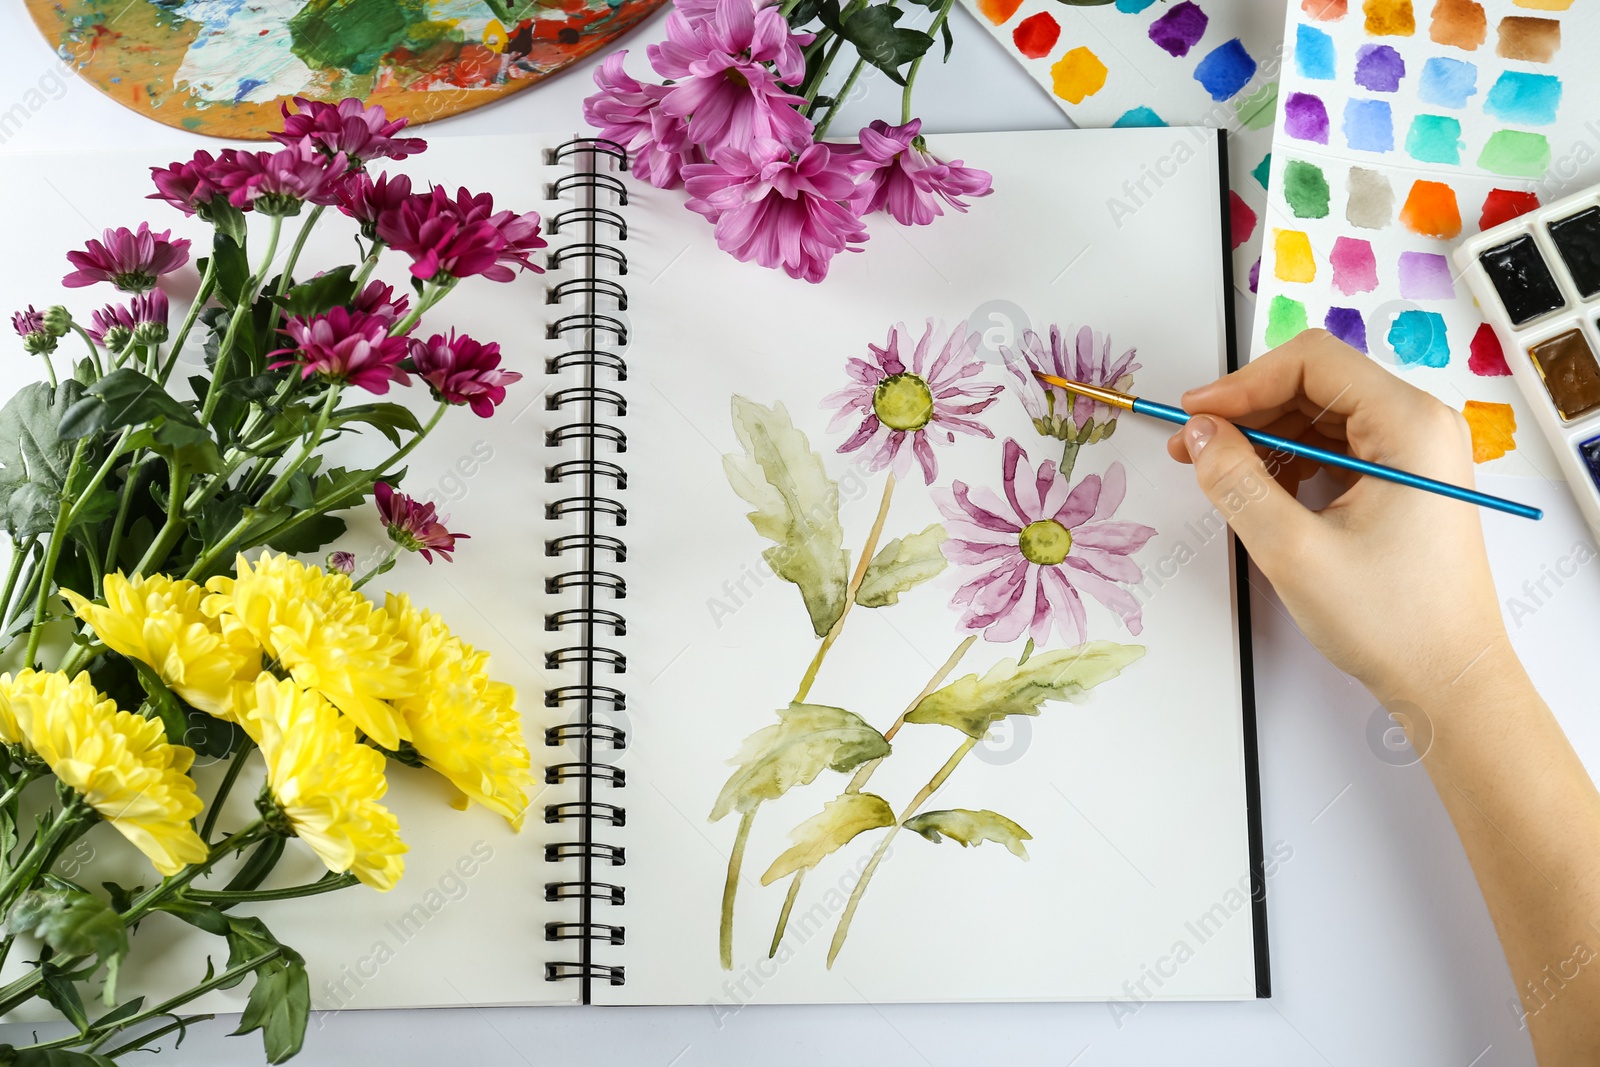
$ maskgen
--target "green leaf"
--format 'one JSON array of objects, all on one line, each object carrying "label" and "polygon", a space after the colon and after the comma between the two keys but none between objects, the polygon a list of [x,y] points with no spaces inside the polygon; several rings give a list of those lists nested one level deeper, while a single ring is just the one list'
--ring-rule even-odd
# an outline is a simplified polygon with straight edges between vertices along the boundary
[{"label": "green leaf", "polygon": [[147,698],[139,710],[146,718],[159,719],[169,743],[181,744],[188,727],[184,704],[167,687],[153,668],[138,660],[131,659]]},{"label": "green leaf", "polygon": [[293,286],[282,296],[273,299],[286,315],[307,317],[322,314],[337,306],[349,304],[355,296],[355,286],[352,280],[353,266],[345,265]]},{"label": "green leaf", "polygon": [[72,979],[53,963],[46,961],[41,964],[42,982],[41,995],[81,1032],[88,1029],[88,1018],[80,996]]},{"label": "green leaf", "polygon": [[[114,1001],[115,980],[120,963],[130,948],[127,933],[120,917],[105,901],[81,890],[59,885],[30,890],[16,901],[7,918],[7,925],[14,932],[30,933],[38,937],[61,957],[95,957],[108,968],[105,996],[109,1002]],[[75,1001],[76,991],[69,978],[60,976],[65,989],[57,992],[64,997],[69,989]],[[81,1028],[86,1024],[73,1020]]]},{"label": "green leaf", "polygon": [[245,297],[250,277],[250,269],[242,243],[225,233],[219,232],[214,235],[213,257],[216,267],[215,295],[226,308],[236,307]]},{"label": "green leaf", "polygon": [[821,456],[811,448],[805,435],[794,427],[782,403],[769,408],[740,396],[732,397],[733,428],[745,452],[723,456],[724,471],[735,493],[756,508],[747,516],[758,533],[776,543],[762,554],[777,576],[798,586],[817,637],[825,635],[844,610],[848,585],[849,553],[843,549],[843,531],[838,518],[838,484],[828,477]]},{"label": "green leaf", "polygon": [[296,555],[315,552],[342,536],[348,526],[344,519],[333,515],[322,514],[305,519],[283,534],[269,540],[267,544],[271,549]]},{"label": "green leaf", "polygon": [[166,912],[199,929],[217,936],[227,936],[230,928],[229,917],[212,905],[179,897],[167,899],[156,905],[157,910]]},{"label": "green leaf", "polygon": [[309,981],[302,957],[285,947],[283,957],[271,961],[259,968],[235,1037],[261,1029],[268,1064],[283,1063],[298,1053],[303,1045],[310,1009]]},{"label": "green leaf", "polygon": [[975,674],[967,675],[923,698],[905,718],[910,723],[947,725],[979,740],[985,736],[993,723],[1012,715],[1039,715],[1042,703],[1048,700],[1069,700],[1119,674],[1122,669],[1145,654],[1144,646],[1094,642],[1072,648],[1034,654],[1024,665],[1010,660],[998,663],[981,678]]},{"label": "green leaf", "polygon": [[[226,891],[236,892],[256,890],[271,872],[283,853],[287,839],[280,835],[274,835],[258,844],[225,887]],[[230,965],[239,961],[230,959]],[[250,958],[247,954],[239,959]]]},{"label": "green leaf", "polygon": [[845,793],[825,804],[823,811],[798,825],[789,833],[794,845],[779,856],[761,877],[761,884],[768,885],[797,871],[813,869],[827,857],[862,833],[896,824],[895,814],[883,798],[872,793]]},{"label": "green leaf", "polygon": [[13,1067],[117,1067],[116,1063],[105,1056],[60,1048],[50,1049],[24,1049],[16,1051],[13,1058],[7,1060],[5,1051],[12,1046],[0,1046],[0,1062]]},{"label": "green leaf", "polygon": [[942,525],[935,523],[918,533],[890,541],[871,561],[856,596],[856,602],[863,607],[874,608],[897,604],[901,594],[936,576],[946,568],[947,562],[941,551],[941,546],[948,536]]},{"label": "green leaf", "polygon": [[925,32],[899,27],[895,24],[904,13],[901,9],[884,4],[875,4],[858,10],[844,21],[841,35],[855,46],[860,58],[887,74],[896,84],[904,85],[905,81],[899,72],[899,68],[922,56],[933,43],[933,38]]},{"label": "green leaf", "polygon": [[65,413],[83,396],[83,386],[69,379],[56,388],[40,381],[24,387],[0,408],[0,517],[6,530],[18,538],[52,532],[74,446],[60,437],[57,429]]},{"label": "green leaf", "polygon": [[814,704],[793,703],[777,712],[780,721],[748,736],[732,761],[738,767],[722,788],[709,818],[715,822],[735,810],[744,813],[754,810],[761,802],[778,798],[793,786],[810,784],[825,768],[847,773],[867,761],[887,756],[891,748],[880,732],[853,713],[840,708]]},{"label": "green leaf", "polygon": [[93,1021],[92,1026],[96,1028],[104,1027],[121,1021],[138,1013],[144,1004],[145,996],[139,996],[112,1009]]},{"label": "green leaf", "polygon": [[904,826],[936,844],[948,837],[965,847],[973,847],[988,840],[1004,845],[1013,854],[1024,860],[1029,858],[1023,843],[1033,836],[1015,822],[989,809],[975,810],[961,808],[926,812],[907,820]]},{"label": "green leaf", "polygon": [[381,402],[353,406],[339,409],[330,421],[330,426],[339,427],[354,423],[364,423],[376,429],[398,448],[402,443],[401,431],[413,434],[420,433],[422,428],[415,415],[408,407],[397,403]]},{"label": "green leaf", "polygon": [[[231,969],[260,956],[281,944],[259,918],[228,915],[225,935],[229,948],[227,969]],[[244,980],[241,976],[219,988],[231,988]]]},{"label": "green leaf", "polygon": [[146,424],[162,417],[199,429],[199,422],[189,408],[169,395],[161,385],[134,368],[124,367],[112,371],[86,390],[84,397],[67,410],[60,423],[58,431],[63,440],[71,440],[112,429]]}]

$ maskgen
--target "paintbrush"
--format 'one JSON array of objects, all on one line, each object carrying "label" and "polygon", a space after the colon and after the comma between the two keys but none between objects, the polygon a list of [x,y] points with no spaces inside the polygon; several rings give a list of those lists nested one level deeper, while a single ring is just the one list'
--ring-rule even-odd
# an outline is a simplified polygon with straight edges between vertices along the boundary
[{"label": "paintbrush", "polygon": [[[1533,520],[1543,518],[1541,509],[1303,443],[1234,423],[1237,429],[1252,443],[1287,454],[1307,458],[1324,465],[1345,469]],[[1070,380],[1036,371],[1036,378],[1073,393],[1142,415],[1181,425],[1189,421],[1191,414],[1178,407],[1155,402],[1110,389]]]}]

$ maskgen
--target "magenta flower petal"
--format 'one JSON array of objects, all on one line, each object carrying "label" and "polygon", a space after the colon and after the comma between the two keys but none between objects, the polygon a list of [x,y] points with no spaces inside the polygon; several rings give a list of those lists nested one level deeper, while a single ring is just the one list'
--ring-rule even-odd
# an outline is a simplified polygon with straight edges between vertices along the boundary
[{"label": "magenta flower petal", "polygon": [[1132,386],[1134,372],[1140,369],[1134,348],[1113,359],[1110,336],[1100,335],[1085,325],[1069,340],[1058,325],[1050,326],[1048,343],[1032,330],[1025,331],[1017,348],[1003,347],[999,350],[1006,366],[1015,379],[1016,391],[1027,413],[1042,433],[1064,440],[1084,440],[1102,426],[1115,421],[1118,411],[1109,405],[1093,401],[1039,381],[1035,371],[1124,391]]},{"label": "magenta flower petal", "polygon": [[859,147],[851,166],[865,178],[858,191],[858,211],[864,216],[882,209],[903,225],[927,225],[943,214],[944,204],[964,213],[968,204],[961,197],[980,197],[992,192],[991,178],[986,172],[963,166],[961,162],[944,163],[921,148],[920,119],[914,119],[904,125],[892,127],[878,119],[859,132]]},{"label": "magenta flower petal", "polygon": [[389,119],[382,105],[365,106],[357,97],[346,98],[335,104],[295,97],[293,102],[297,110],[291,113],[287,101],[282,106],[284,130],[271,134],[272,139],[286,146],[297,147],[304,144],[330,157],[339,157],[357,166],[376,158],[402,159],[425,150],[428,144],[420,138],[394,136],[409,123],[407,118]]},{"label": "magenta flower petal", "polygon": [[458,540],[470,539],[469,535],[453,532],[444,527],[449,517],[437,515],[435,505],[418,501],[383,482],[375,484],[375,502],[382,522],[391,538],[404,549],[419,552],[430,565],[435,551],[445,562],[450,562]]},{"label": "magenta flower petal", "polygon": [[72,288],[83,287],[102,281],[110,281],[117,288],[126,292],[141,292],[154,288],[158,278],[179,268],[188,261],[191,242],[187,239],[172,239],[170,230],[155,233],[142,221],[135,232],[122,227],[104,230],[103,241],[90,239],[82,251],[67,252],[67,258],[76,269],[63,278],[62,285]]},{"label": "magenta flower petal", "polygon": [[452,404],[467,404],[479,417],[488,418],[505,399],[506,386],[521,380],[522,374],[498,368],[501,360],[499,345],[495,343],[482,344],[465,335],[457,336],[453,330],[450,335],[436,334],[426,341],[412,340],[410,351],[412,365],[417,374],[428,383],[436,399]]},{"label": "magenta flower petal", "polygon": [[408,339],[403,336],[389,337],[391,323],[385,316],[335,307],[323,315],[290,318],[282,330],[294,343],[292,348],[279,350],[268,355],[291,354],[291,358],[272,363],[269,367],[299,366],[303,379],[314,375],[356,386],[376,394],[386,394],[391,383],[407,385],[410,379],[400,365],[407,353]]}]

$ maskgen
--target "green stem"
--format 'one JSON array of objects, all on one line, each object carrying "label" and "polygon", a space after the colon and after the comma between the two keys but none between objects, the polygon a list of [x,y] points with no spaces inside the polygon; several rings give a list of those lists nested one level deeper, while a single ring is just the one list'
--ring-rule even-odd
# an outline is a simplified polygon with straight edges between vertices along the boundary
[{"label": "green stem", "polygon": [[262,261],[256,272],[249,278],[223,338],[219,345],[215,363],[212,369],[212,377],[200,415],[201,425],[209,425],[217,403],[220,399],[226,368],[240,324],[251,313],[275,254],[282,227],[282,216],[272,215],[267,248]]},{"label": "green stem", "polygon": [[164,385],[171,375],[188,336],[200,312],[211,296],[215,286],[215,255],[208,258],[207,265],[198,290],[179,329],[172,339],[166,362],[161,366],[158,382]]},{"label": "green stem", "polygon": [[362,263],[360,270],[353,280],[356,293],[359,294],[365,285],[378,262],[381,251],[386,247],[385,242],[380,238],[376,238],[369,253]]},{"label": "green stem", "polygon": [[187,899],[216,904],[231,904],[280,900],[315,896],[360,884],[355,875],[349,873],[337,874],[330,872],[316,882],[278,889],[243,891],[213,891],[191,890],[184,895]]},{"label": "green stem", "polygon": [[[891,741],[905,722],[908,715],[928,696],[938,688],[959,663],[976,640],[978,635],[972,634],[962,641],[942,665],[884,733],[884,740]],[[880,758],[866,763],[856,772],[845,791],[851,793],[860,792],[884,758]]]},{"label": "green stem", "polygon": [[390,329],[389,334],[391,337],[404,335],[420,320],[421,316],[445,297],[457,285],[458,279],[449,278],[443,283],[428,281],[416,307]]},{"label": "green stem", "polygon": [[391,547],[380,561],[352,582],[352,589],[360,589],[373,578],[385,572],[398,556],[400,549],[398,542]]},{"label": "green stem", "polygon": [[308,237],[325,210],[324,205],[317,205],[306,217],[291,248],[276,289],[276,295],[281,296],[287,292],[292,280],[292,273]]},{"label": "green stem", "polygon": [[0,808],[8,805],[19,796],[26,787],[45,773],[44,771],[24,767],[18,778],[0,797]]},{"label": "green stem", "polygon": [[117,568],[117,561],[125,531],[127,519],[130,512],[139,478],[139,468],[143,458],[143,449],[135,449],[129,464],[129,475],[123,485],[118,508],[108,542],[103,571],[110,572]]},{"label": "green stem", "polygon": [[794,873],[777,922],[769,950],[769,958],[775,957],[783,938],[794,905],[807,869],[802,867]]},{"label": "green stem", "polygon": [[[35,614],[31,623],[25,657],[27,667],[34,663],[42,633],[45,613],[55,569],[66,541],[71,509],[63,503],[59,510],[49,543],[41,573],[35,605]],[[74,481],[90,440],[86,437],[80,439],[74,450],[63,485],[70,487]]]},{"label": "green stem", "polygon": [[126,444],[133,432],[133,426],[124,429],[107,457],[96,470],[69,511],[67,522],[68,529],[74,524],[91,496],[103,483],[125,453]]},{"label": "green stem", "polygon": [[[233,983],[270,962],[282,956],[285,948],[280,945],[262,954],[230,968],[191,988],[139,1013],[109,1025],[100,1036],[86,1049],[92,1051],[105,1041],[119,1032],[147,1020],[172,1013],[174,1009],[195,999],[214,989]],[[91,1027],[88,1032],[55,1042],[31,1046],[27,1048],[42,1049],[79,1043],[100,1028]],[[140,1038],[140,1043],[150,1039],[151,1035]],[[110,1055],[121,1054],[120,1049]]]},{"label": "green stem", "polygon": [[176,874],[168,877],[136,898],[121,916],[124,925],[130,927],[175,892],[205,873],[228,853],[240,850],[257,841],[268,831],[264,820],[258,819],[210,848],[206,860],[187,866]]},{"label": "green stem", "polygon": [[[902,125],[911,121],[912,115],[911,110],[913,87],[926,51],[913,61],[907,75],[902,95]],[[954,0],[944,0],[943,4],[934,20],[925,32],[937,42],[940,30],[946,21]]]},{"label": "green stem", "polygon": [[46,367],[49,381],[53,389],[58,388],[59,384],[56,372],[54,368],[53,363],[48,354],[42,354],[41,357]]},{"label": "green stem", "polygon": [[1081,446],[1077,441],[1065,440],[1063,447],[1063,453],[1058,468],[1060,476],[1065,479],[1070,479]]},{"label": "green stem", "polygon": [[247,739],[235,753],[212,801],[210,807],[199,833],[200,838],[209,846],[212,832],[226,800],[243,769],[248,755],[256,747]]},{"label": "green stem", "polygon": [[732,851],[729,857],[722,900],[719,939],[719,950],[722,969],[732,970],[734,908],[744,853],[755,815],[756,808],[742,813]]},{"label": "green stem", "polygon": [[24,563],[31,555],[37,543],[37,537],[33,536],[20,543],[13,537],[12,542],[13,555],[8,570],[3,592],[0,592],[0,617],[9,622],[11,601]]},{"label": "green stem", "polygon": [[822,61],[803,87],[801,93],[808,107],[819,92],[828,71],[846,40],[841,36],[833,41],[824,53]]},{"label": "green stem", "polygon": [[57,842],[74,828],[75,824],[93,816],[93,811],[80,801],[66,804],[50,823],[36,835],[17,864],[0,883],[0,914],[8,914],[19,891],[27,888],[44,867],[45,862]]},{"label": "green stem", "polygon": [[169,511],[163,526],[133,570],[135,574],[146,575],[153,573],[151,568],[165,559],[187,521],[184,510],[180,507],[173,507],[171,502],[181,500],[188,481],[188,475],[175,460],[170,470],[171,478],[169,489]]},{"label": "green stem", "polygon": [[69,327],[82,338],[89,350],[90,356],[99,377],[103,377],[106,373],[99,348],[85,330],[77,322],[72,322]]},{"label": "green stem", "polygon": [[[206,1014],[185,1018],[176,1018],[173,1022],[166,1024],[112,1050],[108,1053],[103,1054],[104,1058],[114,1060],[118,1057],[140,1050],[151,1042],[172,1032],[196,1023],[213,1019],[214,1015]],[[113,1033],[122,1032],[125,1026]]]},{"label": "green stem", "polygon": [[864,71],[866,64],[865,60],[858,60],[851,69],[845,81],[835,95],[832,103],[828,105],[822,119],[814,131],[814,140],[821,141],[825,135],[838,109]]},{"label": "green stem", "polygon": [[848,935],[850,926],[863,895],[875,872],[885,856],[893,839],[905,822],[916,815],[921,806],[942,786],[962,760],[976,745],[980,739],[969,737],[954,752],[902,812],[896,823],[883,838],[853,890],[831,942],[827,962],[830,970]]}]

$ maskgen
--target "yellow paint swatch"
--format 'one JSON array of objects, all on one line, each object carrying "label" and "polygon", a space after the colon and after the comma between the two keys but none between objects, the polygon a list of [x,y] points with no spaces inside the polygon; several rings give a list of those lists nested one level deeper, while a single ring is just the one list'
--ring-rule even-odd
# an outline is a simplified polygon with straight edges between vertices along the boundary
[{"label": "yellow paint swatch", "polygon": [[1073,104],[1078,104],[1104,87],[1109,70],[1098,56],[1087,47],[1080,46],[1067,52],[1051,69],[1053,90],[1056,95]]},{"label": "yellow paint swatch", "polygon": [[1276,230],[1274,238],[1274,274],[1280,280],[1294,282],[1310,282],[1314,280],[1316,272],[1315,262],[1308,236],[1305,232],[1290,230]]},{"label": "yellow paint swatch", "polygon": [[1371,36],[1412,36],[1415,31],[1415,17],[1411,0],[1364,0],[1365,31]]},{"label": "yellow paint swatch", "polygon": [[1509,404],[1474,401],[1468,400],[1462,412],[1470,428],[1473,446],[1473,457],[1476,464],[1503,457],[1508,451],[1516,449],[1514,437],[1516,426],[1514,411]]},{"label": "yellow paint swatch", "polygon": [[1546,11],[1566,11],[1572,6],[1573,0],[1513,0],[1514,6],[1526,9]]}]

